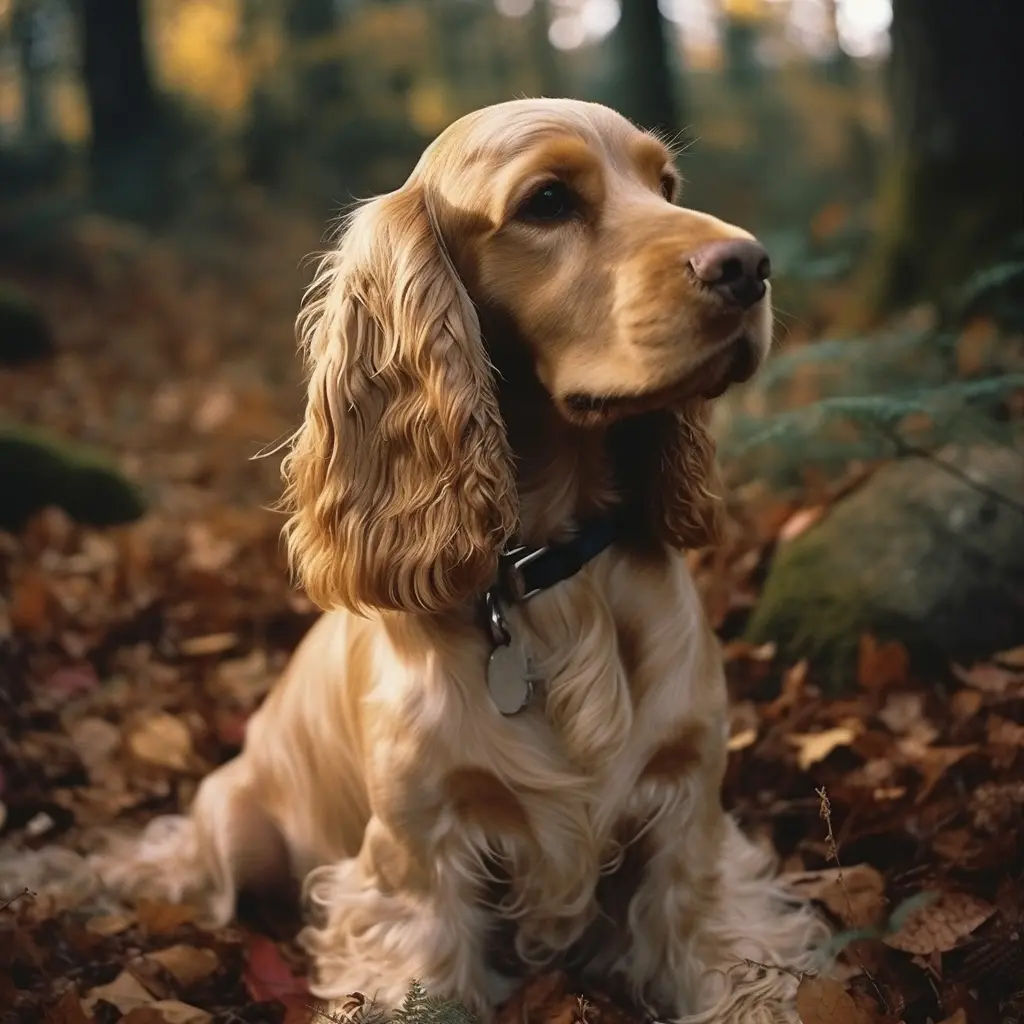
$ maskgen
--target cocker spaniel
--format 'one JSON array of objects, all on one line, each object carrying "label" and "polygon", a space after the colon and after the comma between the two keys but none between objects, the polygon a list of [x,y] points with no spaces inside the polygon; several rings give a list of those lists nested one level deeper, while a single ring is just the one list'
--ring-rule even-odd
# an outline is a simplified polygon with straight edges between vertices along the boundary
[{"label": "cocker spaniel", "polygon": [[291,875],[303,880],[312,922],[302,935],[313,962],[312,991],[330,1001],[359,991],[387,1006],[399,1003],[413,977],[435,994],[458,998],[486,1019],[524,973],[552,963],[623,982],[641,1004],[664,1019],[749,1022],[795,1020],[794,979],[813,962],[821,925],[774,880],[771,856],[744,837],[720,804],[726,758],[727,702],[721,657],[681,552],[714,542],[722,513],[708,428],[709,401],[754,372],[770,347],[768,255],[746,231],[675,204],[680,183],[667,147],[604,106],[565,100],[521,100],[484,108],[459,120],[430,145],[402,188],[360,205],[309,291],[298,325],[310,373],[305,417],[286,458],[289,552],[308,595],[326,610],[247,729],[244,751],[203,781],[189,818],[156,821],[131,858],[98,862],[108,883],[123,891],[200,901],[220,923],[231,917],[238,893]]}]

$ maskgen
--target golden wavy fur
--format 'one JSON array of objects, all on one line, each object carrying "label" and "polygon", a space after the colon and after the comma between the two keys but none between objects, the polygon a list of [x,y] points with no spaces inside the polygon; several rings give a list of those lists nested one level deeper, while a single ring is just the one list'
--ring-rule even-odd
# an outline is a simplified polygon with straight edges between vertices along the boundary
[{"label": "golden wavy fur", "polygon": [[[360,206],[317,276],[298,323],[310,374],[306,415],[286,462],[289,552],[306,591],[326,610],[249,726],[244,752],[204,780],[189,818],[158,821],[131,854],[97,861],[105,881],[117,889],[202,901],[213,919],[228,920],[240,890],[292,874],[302,879],[313,920],[302,936],[313,961],[313,992],[329,1001],[359,990],[387,1005],[399,1002],[413,977],[437,994],[458,997],[486,1018],[524,970],[549,963],[623,981],[642,1004],[668,1020],[791,1022],[796,972],[809,968],[821,926],[773,881],[771,856],[745,838],[720,806],[726,756],[726,694],[720,655],[680,550],[714,541],[721,513],[707,424],[708,400],[761,362],[770,344],[770,299],[733,309],[688,271],[687,256],[711,242],[750,237],[735,226],[675,205],[676,176],[666,147],[603,106],[552,100],[507,102],[463,117],[431,144],[404,187]],[[620,540],[572,577],[509,611],[545,683],[535,702],[515,717],[498,714],[484,684],[490,641],[474,615],[475,600],[494,580],[499,552],[517,535],[533,544],[566,538],[584,518],[615,509],[624,525]]]}]

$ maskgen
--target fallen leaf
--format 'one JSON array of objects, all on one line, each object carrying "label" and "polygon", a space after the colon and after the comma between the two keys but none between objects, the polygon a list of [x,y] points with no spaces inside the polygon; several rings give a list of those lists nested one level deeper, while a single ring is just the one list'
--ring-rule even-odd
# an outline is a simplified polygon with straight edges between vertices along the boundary
[{"label": "fallen leaf", "polygon": [[94,1018],[83,1008],[81,1000],[75,989],[68,989],[46,1017],[46,1024],[93,1024]]},{"label": "fallen leaf", "polygon": [[186,536],[188,545],[187,561],[191,567],[202,572],[213,573],[220,572],[230,563],[237,553],[238,543],[222,537],[216,537],[208,526],[202,522],[189,525]]},{"label": "fallen leaf", "polygon": [[757,730],[752,728],[743,730],[730,737],[727,743],[727,750],[730,752],[737,752],[747,748],[756,742],[758,734]]},{"label": "fallen leaf", "polygon": [[949,892],[912,913],[896,933],[886,936],[884,940],[890,947],[909,953],[926,956],[936,952],[946,952],[954,948],[996,912],[996,907],[967,893]]},{"label": "fallen leaf", "polygon": [[817,733],[805,734],[792,734],[786,737],[787,742],[797,747],[797,761],[801,771],[806,771],[815,764],[825,759],[837,748],[850,745],[857,738],[857,730],[847,726],[841,726]]},{"label": "fallen leaf", "polygon": [[121,733],[117,727],[104,719],[90,716],[78,720],[71,725],[69,732],[72,745],[86,770],[94,769],[106,763],[121,744]]},{"label": "fallen leaf", "polygon": [[193,415],[192,420],[193,429],[200,433],[209,433],[223,424],[232,414],[236,405],[236,399],[233,393],[222,386],[210,390],[199,407]]},{"label": "fallen leaf", "polygon": [[965,1010],[961,1008],[957,1010],[954,1014],[937,1023],[939,1024],[968,1024]]},{"label": "fallen leaf", "polygon": [[309,1000],[308,986],[304,978],[296,975],[282,957],[275,943],[265,936],[251,936],[248,943],[246,968],[243,976],[247,991],[255,1001],[277,1000],[287,1004],[289,997],[298,997]]},{"label": "fallen leaf", "polygon": [[949,705],[952,713],[957,722],[962,723],[974,716],[983,705],[984,699],[982,693],[972,689],[960,689],[953,694]]},{"label": "fallen leaf", "polygon": [[150,935],[170,935],[184,925],[192,923],[197,917],[196,909],[186,904],[181,904],[140,901],[135,905],[135,913],[141,928]]},{"label": "fallen leaf", "polygon": [[158,1000],[144,1007],[138,1007],[122,1018],[120,1024],[210,1024],[214,1018],[211,1013],[175,1000]]},{"label": "fallen leaf", "polygon": [[1020,646],[1009,650],[997,653],[993,657],[993,661],[1001,666],[1012,669],[1024,670],[1024,646]]},{"label": "fallen leaf", "polygon": [[84,1008],[91,1012],[96,1003],[102,1000],[111,1004],[125,1014],[135,1007],[148,1005],[154,1001],[154,996],[131,974],[127,970],[120,972],[110,984],[98,986],[89,991],[83,1002]]},{"label": "fallen leaf", "polygon": [[192,744],[190,732],[180,718],[166,713],[158,713],[142,722],[129,736],[128,745],[133,754],[139,759],[151,764],[178,771],[187,771],[191,760]]},{"label": "fallen leaf", "polygon": [[8,612],[11,627],[16,631],[31,632],[39,632],[48,622],[49,594],[46,578],[43,573],[37,570],[29,570],[13,584]]},{"label": "fallen leaf", "polygon": [[904,684],[907,680],[909,668],[909,654],[900,643],[893,641],[881,644],[870,633],[860,636],[858,662],[858,683],[864,690],[877,691]]},{"label": "fallen leaf", "polygon": [[171,974],[180,986],[187,988],[204,979],[218,969],[219,961],[213,950],[178,944],[145,955],[146,960],[155,962]]},{"label": "fallen leaf", "polygon": [[1024,746],[1024,727],[1009,719],[996,715],[991,715],[986,724],[989,743],[999,745],[1012,747],[1017,746]]},{"label": "fallen leaf", "polygon": [[219,633],[187,638],[180,641],[178,648],[181,655],[196,657],[207,656],[224,653],[236,647],[239,639],[237,634],[228,632]]},{"label": "fallen leaf", "polygon": [[258,648],[245,657],[225,660],[218,665],[212,685],[218,695],[222,694],[247,711],[253,709],[266,695],[273,683],[276,675],[269,667],[266,651]]},{"label": "fallen leaf", "polygon": [[97,916],[87,921],[85,925],[86,930],[101,937],[111,937],[122,933],[132,926],[136,922],[135,914],[114,914]]},{"label": "fallen leaf", "polygon": [[[894,735],[905,735],[919,729],[924,720],[925,699],[923,694],[914,692],[897,692],[888,695],[884,706],[878,713],[878,717]],[[931,740],[936,734],[933,727],[929,727]]]},{"label": "fallen leaf", "polygon": [[953,674],[962,682],[984,693],[1003,695],[1018,689],[1024,681],[1024,673],[989,663],[983,663],[967,668],[957,665],[951,666]]},{"label": "fallen leaf", "polygon": [[778,697],[762,709],[762,713],[768,720],[777,720],[785,713],[798,705],[803,696],[808,672],[808,663],[805,658],[789,668],[784,674],[781,689]]},{"label": "fallen leaf", "polygon": [[987,317],[975,317],[963,328],[956,343],[957,376],[966,377],[974,376],[983,371],[990,365],[993,352],[999,333],[995,322]]},{"label": "fallen leaf", "polygon": [[841,983],[835,979],[809,976],[805,976],[800,982],[797,992],[797,1007],[802,1024],[873,1024],[870,1016],[857,1005]]},{"label": "fallen leaf", "polygon": [[914,768],[922,776],[922,784],[915,797],[915,802],[919,805],[924,802],[949,768],[978,749],[976,745],[949,747],[928,746],[914,737],[905,737],[897,743],[896,750],[901,755],[904,762]]},{"label": "fallen leaf", "polygon": [[787,876],[785,880],[788,886],[803,897],[820,901],[848,927],[865,927],[877,923],[885,907],[885,884],[882,875],[869,864],[859,864],[846,868],[833,868]]}]

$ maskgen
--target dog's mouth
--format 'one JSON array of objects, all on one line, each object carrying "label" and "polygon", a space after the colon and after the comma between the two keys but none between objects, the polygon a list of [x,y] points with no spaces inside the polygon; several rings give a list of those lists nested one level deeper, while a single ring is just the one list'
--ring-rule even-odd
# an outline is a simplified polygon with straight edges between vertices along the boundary
[{"label": "dog's mouth", "polygon": [[572,418],[592,423],[614,420],[671,406],[681,401],[694,398],[713,399],[720,397],[733,385],[749,380],[757,370],[760,360],[757,343],[747,333],[741,333],[703,359],[695,366],[689,367],[679,380],[665,387],[636,394],[598,394],[586,392],[571,392],[561,400]]}]

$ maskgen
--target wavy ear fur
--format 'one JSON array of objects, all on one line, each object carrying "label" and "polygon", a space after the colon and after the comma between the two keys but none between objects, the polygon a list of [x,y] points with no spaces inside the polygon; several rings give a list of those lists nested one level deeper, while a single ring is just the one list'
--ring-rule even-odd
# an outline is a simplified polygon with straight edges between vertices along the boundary
[{"label": "wavy ear fur", "polygon": [[618,438],[618,466],[632,505],[644,522],[638,524],[644,533],[679,549],[695,549],[717,543],[720,538],[725,512],[720,477],[715,457],[715,445],[709,429],[710,406],[707,401],[694,399],[681,408],[652,413],[624,423]]},{"label": "wavy ear fur", "polygon": [[359,613],[374,609],[434,612],[450,608],[489,585],[497,568],[497,554],[515,528],[517,517],[510,453],[475,310],[442,245],[421,186],[409,185],[363,206],[352,219],[338,249],[325,258],[300,313],[298,327],[310,371],[305,417],[285,460],[286,506],[291,514],[285,530],[291,562],[312,600],[323,608],[344,607]]}]

